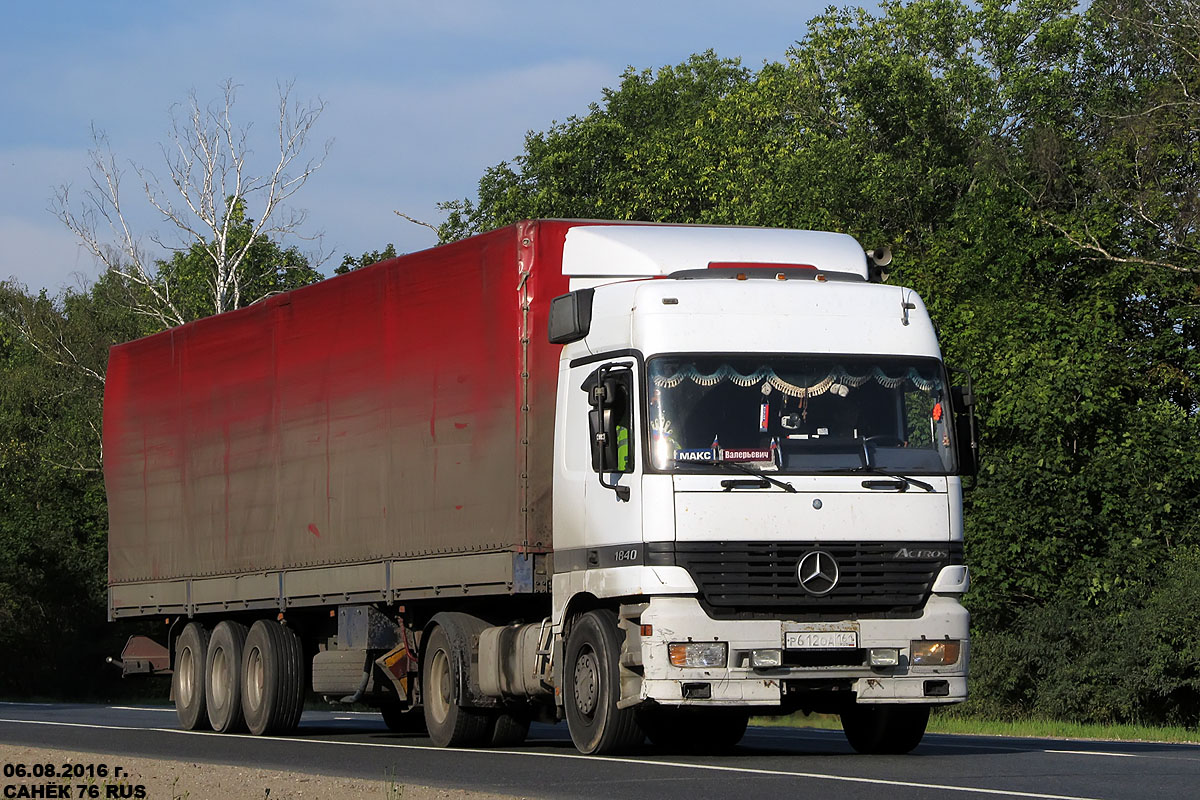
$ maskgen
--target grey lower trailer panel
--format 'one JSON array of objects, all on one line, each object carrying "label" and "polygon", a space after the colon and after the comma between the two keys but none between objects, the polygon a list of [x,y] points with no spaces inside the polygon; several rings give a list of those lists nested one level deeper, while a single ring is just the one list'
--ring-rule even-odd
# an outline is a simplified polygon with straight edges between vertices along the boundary
[{"label": "grey lower trailer panel", "polygon": [[426,598],[539,593],[550,592],[551,555],[501,552],[418,559],[374,561],[366,563],[229,575],[113,584],[109,586],[109,620],[167,614],[197,614],[306,607],[352,603],[396,602]]}]

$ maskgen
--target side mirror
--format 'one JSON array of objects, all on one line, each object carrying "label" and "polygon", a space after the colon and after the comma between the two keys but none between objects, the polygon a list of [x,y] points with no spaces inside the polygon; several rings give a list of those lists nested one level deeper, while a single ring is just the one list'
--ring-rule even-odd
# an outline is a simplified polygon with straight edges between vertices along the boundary
[{"label": "side mirror", "polygon": [[616,427],[613,422],[613,413],[611,409],[596,409],[589,412],[589,426],[592,470],[596,472],[616,472],[618,459]]},{"label": "side mirror", "polygon": [[968,384],[964,386],[952,386],[950,392],[959,473],[968,476],[977,476],[979,465],[978,447],[974,411],[974,396],[968,375]]},{"label": "side mirror", "polygon": [[628,501],[631,492],[630,487],[604,481],[607,474],[629,472],[632,461],[631,429],[633,412],[631,403],[632,389],[632,373],[628,368],[605,365],[584,383],[592,410],[588,412],[590,450],[593,471],[597,472],[601,485],[615,492],[619,500]]}]

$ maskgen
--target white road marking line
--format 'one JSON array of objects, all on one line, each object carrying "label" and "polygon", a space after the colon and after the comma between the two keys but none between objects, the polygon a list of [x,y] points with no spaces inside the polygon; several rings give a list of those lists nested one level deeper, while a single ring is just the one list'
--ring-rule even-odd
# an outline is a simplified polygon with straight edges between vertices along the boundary
[{"label": "white road marking line", "polygon": [[121,706],[112,706],[108,709],[117,710],[146,711],[165,712],[174,712],[175,708],[163,707],[143,707]]},{"label": "white road marking line", "polygon": [[1048,749],[1041,751],[1047,753],[1085,755],[1093,755],[1117,757],[1127,757],[1136,758],[1147,757],[1140,754],[1124,753],[1098,751],[1076,750],[1068,750]]},{"label": "white road marking line", "polygon": [[[584,760],[591,762],[621,763],[640,766],[663,767],[714,772],[825,780],[838,782],[939,790],[943,791],[1011,797],[1032,798],[1039,800],[1100,800],[1083,796],[1063,795],[872,778],[706,764],[614,757],[600,757],[568,753],[548,753],[517,750],[475,750],[465,749],[453,751],[432,746],[397,744],[373,742],[352,742],[308,738],[237,735],[226,734],[227,737],[306,744],[320,744],[337,746],[386,748],[396,750],[434,751],[445,754],[449,752],[469,756],[509,755],[527,757]],[[108,730],[136,730],[186,735],[209,736],[214,734],[169,728],[148,728],[32,720],[6,719],[0,718],[0,723],[26,724]]]}]

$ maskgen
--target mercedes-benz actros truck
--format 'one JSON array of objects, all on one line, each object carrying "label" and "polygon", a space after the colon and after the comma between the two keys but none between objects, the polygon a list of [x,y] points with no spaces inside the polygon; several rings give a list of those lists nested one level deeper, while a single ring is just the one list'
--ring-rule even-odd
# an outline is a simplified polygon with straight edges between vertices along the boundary
[{"label": "mercedes-benz actros truck", "polygon": [[119,662],[127,673],[171,673],[174,704],[183,727],[284,734],[297,727],[307,695],[377,706],[393,730],[422,730],[444,747],[521,742],[532,720],[565,722],[580,752],[611,753],[643,743],[714,750],[737,744],[751,715],[821,712],[840,715],[849,743],[860,752],[908,752],[920,742],[931,707],[965,700],[969,650],[962,540],[962,477],[976,468],[970,383],[946,369],[926,307],[912,290],[880,282],[888,256],[837,233],[759,228],[534,220],[381,263],[113,348],[107,373],[103,439],[110,522],[109,617],[166,617],[161,643],[135,637]]}]

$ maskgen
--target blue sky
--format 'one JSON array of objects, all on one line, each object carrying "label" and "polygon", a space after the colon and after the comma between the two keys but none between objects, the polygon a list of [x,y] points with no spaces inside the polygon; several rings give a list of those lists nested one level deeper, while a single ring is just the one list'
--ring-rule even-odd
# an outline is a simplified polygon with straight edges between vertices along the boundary
[{"label": "blue sky", "polygon": [[[753,68],[781,59],[825,5],[821,0],[693,2],[509,2],[476,0],[304,2],[54,2],[9,4],[0,37],[0,277],[13,278],[33,289],[62,287],[95,278],[98,267],[48,209],[56,188],[68,183],[77,194],[86,187],[92,125],[106,133],[117,158],[164,173],[159,144],[167,139],[170,108],[194,90],[201,101],[216,100],[226,78],[240,85],[234,115],[261,135],[271,133],[278,81],[294,81],[293,99],[319,98],[328,104],[314,132],[315,144],[334,140],[325,165],[293,200],[310,213],[306,234],[322,233],[327,275],[345,254],[380,249],[391,241],[403,253],[434,245],[432,232],[396,217],[393,208],[437,224],[439,201],[474,195],[477,180],[487,167],[521,153],[524,133],[585,112],[627,67],[657,69],[709,48]],[[138,232],[167,231],[148,209],[131,170],[122,191]],[[273,151],[268,140],[254,149],[256,158],[269,159]]]}]

